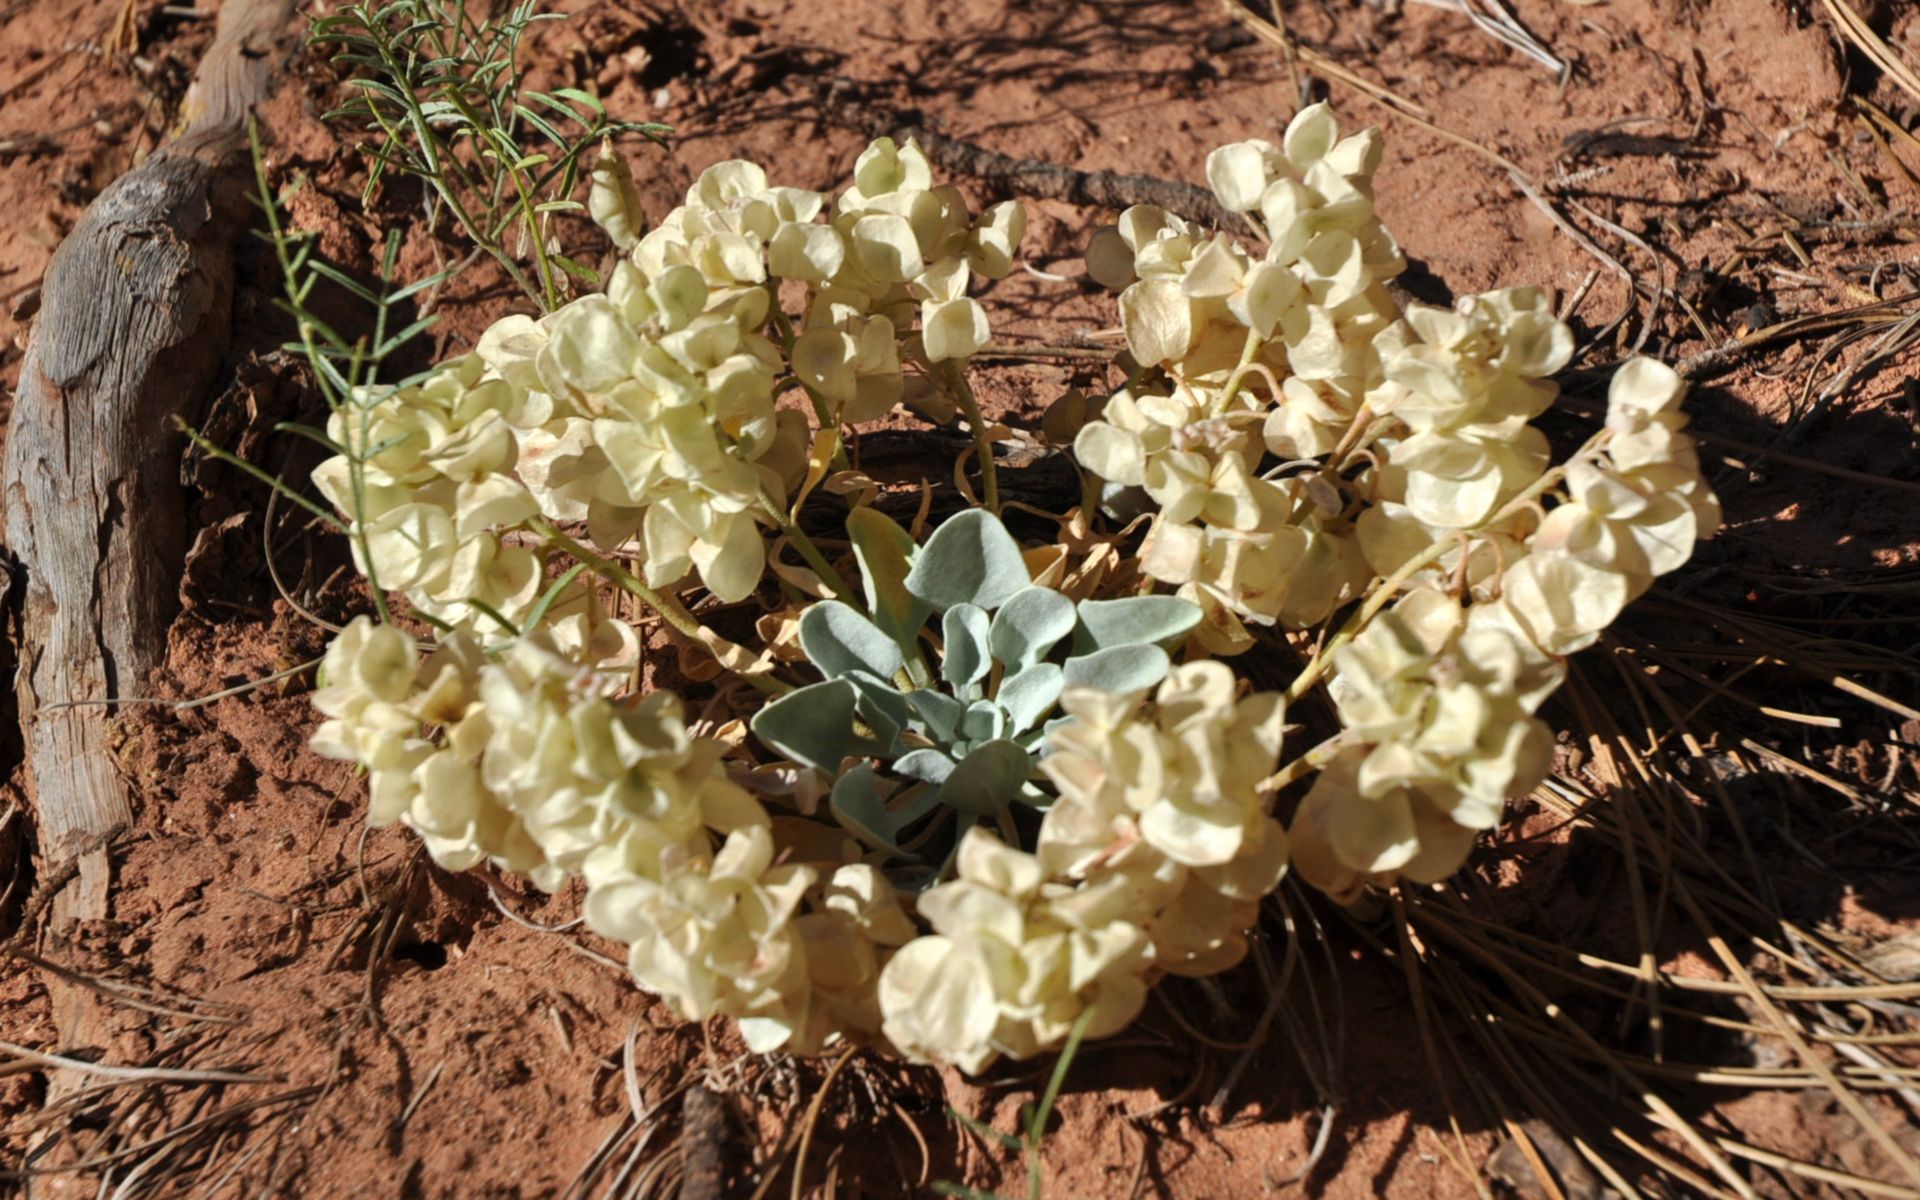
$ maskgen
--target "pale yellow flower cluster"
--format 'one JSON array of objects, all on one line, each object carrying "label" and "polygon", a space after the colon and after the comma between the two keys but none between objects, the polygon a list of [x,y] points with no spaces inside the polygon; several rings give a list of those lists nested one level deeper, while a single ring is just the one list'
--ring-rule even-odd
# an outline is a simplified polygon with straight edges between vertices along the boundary
[{"label": "pale yellow flower cluster", "polygon": [[893,957],[880,978],[885,1035],[909,1057],[952,1063],[974,1072],[1002,1054],[1023,1058],[1058,1044],[1085,1013],[1090,1037],[1116,1032],[1136,1015],[1152,982],[1164,974],[1206,975],[1240,961],[1261,899],[1274,888],[1286,866],[1287,835],[1268,813],[1263,783],[1274,769],[1281,738],[1282,704],[1275,693],[1235,700],[1236,682],[1224,664],[1204,661],[1175,668],[1143,709],[1143,697],[1069,688],[1062,704],[1070,718],[1051,731],[1041,768],[1060,794],[1043,819],[1035,854],[1012,849],[976,826],[962,842],[957,879],[922,894],[918,908],[935,932],[911,941]]},{"label": "pale yellow flower cluster", "polygon": [[1508,798],[1532,790],[1547,772],[1552,746],[1551,731],[1530,713],[1544,691],[1530,685],[1529,647],[1501,629],[1474,623],[1456,600],[1438,590],[1420,589],[1409,594],[1336,653],[1332,693],[1344,727],[1339,754],[1324,768],[1297,813],[1291,831],[1293,860],[1302,879],[1340,898],[1354,897],[1368,882],[1431,882],[1453,872],[1464,860],[1477,833],[1497,826]]},{"label": "pale yellow flower cluster", "polygon": [[629,966],[640,984],[664,998],[684,1019],[699,1020],[718,1014],[735,1018],[750,1049],[815,1054],[850,1033],[878,1034],[877,982],[883,956],[913,936],[914,929],[889,882],[871,866],[855,863],[828,870],[816,865],[777,861],[774,837],[763,813],[758,823],[736,827],[711,854],[703,841],[635,861],[631,854],[613,871],[604,855],[590,867],[586,917],[594,931],[629,944]]},{"label": "pale yellow flower cluster", "polygon": [[639,241],[635,260],[650,272],[668,264],[688,262],[743,289],[774,280],[799,281],[807,287],[801,326],[789,349],[793,372],[837,422],[863,422],[885,415],[905,394],[902,352],[927,364],[968,358],[986,344],[989,334],[985,310],[967,294],[972,275],[998,279],[1010,272],[1026,220],[1017,202],[1002,202],[975,216],[957,187],[933,184],[931,166],[916,142],[873,141],[855,163],[854,182],[830,206],[821,194],[767,186],[764,172],[752,163],[730,162],[711,168],[688,194],[687,204]]},{"label": "pale yellow flower cluster", "polygon": [[[884,416],[907,393],[902,357],[930,364],[967,358],[987,342],[985,310],[966,293],[972,275],[1006,275],[1024,228],[1024,211],[1008,201],[976,217],[953,186],[933,187],[929,164],[917,146],[879,139],[859,158],[854,184],[831,205],[819,192],[770,185],[762,168],[745,160],[719,163],[703,172],[680,207],[642,237],[636,195],[622,173],[604,165],[596,174],[591,211],[631,253],[612,270],[604,293],[584,296],[540,319],[511,315],[489,328],[476,349],[421,384],[337,413],[331,435],[350,453],[372,456],[357,497],[345,453],[323,465],[316,476],[329,498],[364,527],[370,573],[432,615],[455,626],[479,620],[475,599],[514,621],[537,600],[542,571],[532,550],[501,541],[496,532],[535,517],[585,522],[594,544],[613,552],[639,540],[647,583],[664,588],[692,575],[723,601],[741,600],[759,584],[766,566],[764,523],[785,500],[806,463],[810,428],[803,412],[776,410],[775,383],[790,370],[835,424]],[[774,305],[783,278],[807,285],[802,327],[791,339]],[[764,334],[771,317],[779,343]]]},{"label": "pale yellow flower cluster", "polygon": [[[1414,304],[1406,311],[1405,337],[1383,356],[1387,383],[1368,399],[1372,410],[1396,420],[1371,444],[1382,465],[1372,478],[1373,502],[1357,519],[1360,544],[1373,570],[1385,576],[1454,530],[1473,530],[1485,546],[1495,539],[1510,562],[1516,522],[1489,529],[1489,520],[1501,506],[1539,479],[1550,463],[1547,439],[1529,423],[1552,405],[1559,388],[1547,378],[1565,367],[1573,351],[1571,331],[1551,314],[1545,294],[1531,287],[1464,297],[1453,311]],[[1486,551],[1471,560],[1475,583],[1497,567],[1500,555]],[[1458,555],[1440,564],[1451,570]]]},{"label": "pale yellow flower cluster", "polygon": [[1685,564],[1698,540],[1711,538],[1720,525],[1720,504],[1702,476],[1693,438],[1682,431],[1688,420],[1679,410],[1685,384],[1671,368],[1647,358],[1632,359],[1615,374],[1609,390],[1605,448],[1568,464],[1567,501],[1552,508],[1526,541],[1526,555],[1501,576],[1501,602],[1519,628],[1546,654],[1565,655],[1590,645],[1629,603],[1647,591],[1655,577]]},{"label": "pale yellow flower cluster", "polygon": [[629,944],[629,965],[637,979],[691,1021],[722,1013],[737,1018],[753,1048],[814,1052],[848,1031],[879,1032],[876,984],[883,956],[915,932],[886,877],[870,866],[778,863],[768,813],[725,769],[722,742],[689,734],[677,696],[658,691],[636,699],[620,695],[635,660],[630,628],[615,621],[592,627],[576,616],[487,657],[471,637],[457,633],[425,659],[399,629],[358,618],[329,647],[315,704],[328,718],[313,739],[318,753],[359,763],[370,772],[372,824],[400,821],[418,833],[438,864],[457,871],[491,861],[552,891],[575,875],[587,882],[586,918],[596,932]]},{"label": "pale yellow flower cluster", "polygon": [[1345,728],[1345,749],[1320,774],[1293,825],[1294,856],[1303,879],[1342,897],[1371,881],[1439,879],[1463,862],[1477,832],[1496,826],[1507,798],[1533,788],[1546,771],[1550,742],[1545,726],[1529,715],[1563,678],[1562,657],[1588,646],[1660,575],[1680,567],[1721,519],[1679,408],[1685,385],[1672,369],[1646,359],[1629,360],[1612,380],[1604,435],[1565,466],[1564,497],[1492,522],[1501,506],[1539,482],[1549,463],[1545,441],[1525,423],[1553,398],[1543,376],[1564,363],[1563,331],[1535,294],[1516,292],[1472,299],[1455,314],[1424,313],[1416,323],[1423,337],[1388,364],[1400,392],[1387,407],[1412,432],[1381,440],[1380,487],[1392,496],[1360,517],[1360,538],[1375,571],[1387,575],[1450,534],[1460,540],[1414,590],[1336,654],[1333,691]]},{"label": "pale yellow flower cluster", "polygon": [[468,355],[440,367],[417,385],[384,391],[363,388],[329,419],[328,435],[338,446],[364,460],[357,484],[346,452],[326,460],[314,473],[315,483],[328,500],[354,521],[356,562],[381,588],[404,593],[419,610],[453,625],[469,625],[482,618],[474,600],[516,622],[536,601],[543,583],[541,564],[533,551],[505,540],[505,534],[538,512],[533,497],[512,472],[517,449],[510,419],[514,390],[501,380],[485,378],[486,364]]},{"label": "pale yellow flower cluster", "polygon": [[975,1073],[1003,1054],[1023,1059],[1062,1042],[1085,1011],[1092,1010],[1086,1035],[1098,1038],[1119,1031],[1136,1016],[1145,999],[1149,944],[1145,931],[1116,912],[1074,910],[1072,887],[1047,883],[1036,856],[1005,846],[998,838],[975,825],[963,838],[957,858],[958,878],[921,894],[917,909],[935,932],[914,938],[894,954],[880,975],[878,993],[885,1037],[902,1053],[915,1060],[948,1063]]},{"label": "pale yellow flower cluster", "polygon": [[1254,473],[1269,450],[1295,460],[1330,452],[1384,373],[1374,343],[1400,316],[1383,283],[1404,268],[1404,258],[1373,212],[1370,178],[1380,156],[1377,130],[1341,138],[1330,110],[1317,104],[1295,117],[1279,147],[1257,139],[1220,148],[1208,158],[1208,179],[1222,205],[1266,232],[1267,251],[1257,258],[1224,233],[1208,237],[1179,218],[1150,206],[1128,209],[1116,228],[1097,234],[1086,255],[1091,276],[1121,290],[1120,311],[1129,351],[1148,379],[1113,395],[1100,415],[1080,428],[1073,446],[1080,463],[1115,489],[1142,489],[1159,510],[1143,561],[1146,572],[1204,609],[1201,643],[1216,653],[1238,653],[1252,643],[1246,624],[1301,626],[1321,619],[1350,592],[1359,562],[1350,527],[1299,487]]},{"label": "pale yellow flower cluster", "polygon": [[483,336],[476,353],[516,391],[517,472],[550,520],[585,521],[592,541],[610,552],[639,538],[648,583],[665,587],[694,572],[708,589],[724,599],[740,600],[758,584],[765,567],[765,537],[759,525],[768,505],[782,501],[804,464],[808,428],[801,413],[776,413],[773,386],[783,364],[778,348],[755,330],[768,313],[766,292],[681,262],[649,270],[625,261],[612,272],[605,294],[582,297],[538,321],[522,316],[503,318]]},{"label": "pale yellow flower cluster", "polygon": [[[431,652],[394,626],[354,620],[326,651],[314,748],[367,770],[373,824],[405,823],[445,868],[494,863],[549,889],[582,879],[589,927],[627,945],[632,974],[687,1020],[732,1016],[752,1050],[810,1053],[849,1038],[969,1070],[1124,1028],[1163,975],[1211,975],[1241,960],[1261,904],[1293,861],[1304,880],[1344,900],[1374,883],[1438,881],[1547,769],[1553,741],[1534,712],[1580,650],[1719,525],[1670,368],[1636,358],[1613,377],[1604,432],[1560,468],[1533,422],[1554,402],[1573,339],[1539,290],[1521,287],[1403,311],[1384,286],[1406,264],[1372,209],[1377,133],[1344,137],[1324,104],[1300,112],[1281,139],[1223,146],[1206,163],[1214,195],[1265,239],[1259,255],[1156,208],[1133,207],[1088,247],[1089,274],[1118,290],[1129,380],[1087,421],[1085,401],[1048,426],[1103,483],[1109,513],[1152,512],[1138,572],[1200,608],[1155,600],[1080,603],[1027,585],[1032,558],[1004,530],[966,552],[854,535],[876,619],[838,601],[794,629],[808,655],[858,663],[752,730],[793,762],[751,763],[740,746],[695,734],[672,693],[630,694],[639,657],[634,626],[602,615],[588,586],[544,595],[554,522],[579,527],[604,551],[637,554],[649,585],[699,583],[724,602],[751,597],[766,572],[766,526],[781,522],[801,474],[838,445],[776,396],[797,383],[827,428],[880,418],[904,400],[933,413],[965,391],[952,368],[986,346],[989,324],[969,285],[1010,271],[1025,222],[1017,203],[974,214],[913,142],[874,141],[839,196],[773,185],[752,162],[716,164],[650,232],[617,161],[596,169],[588,209],[623,252],[602,293],[493,325],[473,350],[406,388],[356,393],[328,429],[341,451],[314,473],[322,493],[348,517],[360,567],[442,628]],[[1187,632],[1213,656],[1244,652],[1259,626],[1307,629],[1364,594],[1358,622],[1333,634],[1329,686],[1341,733],[1282,772],[1283,695],[1247,694],[1222,661],[1177,662]],[[902,693],[932,646],[949,682],[1015,674],[978,730],[964,704],[925,689]],[[965,754],[940,754],[906,715],[931,694],[967,718]],[[1324,762],[1288,829],[1272,816],[1273,789]],[[832,767],[869,757],[909,778],[892,808],[874,794],[870,762],[834,780]],[[1016,681],[1033,682],[1054,722],[1005,723]],[[884,870],[924,886],[910,910]],[[917,635],[930,607],[944,612],[938,644]],[[1072,634],[1066,667],[1043,659]]]}]

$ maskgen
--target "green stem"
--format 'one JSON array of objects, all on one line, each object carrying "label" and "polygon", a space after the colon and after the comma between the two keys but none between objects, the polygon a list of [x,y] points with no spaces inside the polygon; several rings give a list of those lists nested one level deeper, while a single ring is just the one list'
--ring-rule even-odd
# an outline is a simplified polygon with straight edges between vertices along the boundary
[{"label": "green stem", "polygon": [[507,164],[505,170],[519,200],[520,215],[524,220],[534,246],[536,263],[545,297],[543,308],[550,312],[559,307],[559,298],[553,282],[553,269],[548,257],[534,201],[527,191],[515,166]]},{"label": "green stem", "polygon": [[1210,408],[1216,414],[1225,414],[1241,387],[1249,366],[1257,356],[1265,341],[1255,330],[1249,328],[1239,361],[1220,397]]},{"label": "green stem", "polygon": [[682,636],[707,648],[722,665],[761,691],[776,696],[791,691],[791,687],[762,670],[751,670],[756,659],[750,652],[704,626],[674,598],[657,592],[618,563],[599,554],[542,520],[534,520],[527,527],[536,535],[583,563],[599,577],[637,597]]},{"label": "green stem", "polygon": [[[277,200],[270,189],[257,120],[249,120],[248,132],[256,185],[282,278],[282,287],[290,312],[296,316],[303,352],[329,410],[336,411],[352,396],[352,386],[359,381],[358,346],[350,370],[347,395],[337,395],[330,379],[324,357],[314,341],[314,323],[306,314],[304,295],[314,276],[302,279],[282,221]],[[355,512],[346,527],[366,574],[369,590],[380,623],[392,621],[384,591],[379,584],[362,517],[365,511],[364,461],[358,451],[348,448],[349,480]],[[367,415],[363,410],[360,424],[361,446],[365,445]],[[198,441],[219,455],[227,453],[198,436]],[[314,511],[320,511],[300,496],[294,498]],[[232,462],[241,463],[237,456],[230,456]],[[250,471],[255,471],[251,464],[242,464]]]},{"label": "green stem", "polygon": [[[383,29],[378,41],[384,67],[391,78],[402,83],[394,91],[401,99],[407,122],[420,146],[424,160],[422,173],[450,210],[471,241],[488,252],[532,301],[548,312],[551,308],[546,299],[497,241],[482,230],[461,201],[447,174],[450,169],[471,187],[472,181],[455,157],[442,146],[412,89],[411,75],[395,58],[390,37],[384,34],[384,28],[377,21],[370,27]],[[404,138],[375,101],[369,101],[368,109],[389,140],[403,142]]]},{"label": "green stem", "polygon": [[1026,1133],[1026,1147],[1029,1183],[1029,1200],[1043,1200],[1043,1164],[1041,1153],[1044,1143],[1046,1126],[1094,1013],[1093,1006],[1087,1006],[1076,1020],[1060,1053],[1040,1102],[1034,1109]]},{"label": "green stem", "polygon": [[998,517],[1000,508],[996,466],[987,426],[976,399],[959,365],[951,360],[940,365],[949,390],[969,424],[975,443],[982,476],[983,506]]},{"label": "green stem", "polygon": [[244,459],[207,439],[201,432],[176,415],[173,422],[196,447],[215,459],[238,469],[264,484],[326,523],[337,532],[348,533],[348,526],[324,508],[287,486],[284,482]]},{"label": "green stem", "polygon": [[763,490],[761,498],[763,507],[800,554],[803,559],[837,597],[865,615],[865,606],[859,593],[854,590],[829,562],[811,539],[772,497]]}]

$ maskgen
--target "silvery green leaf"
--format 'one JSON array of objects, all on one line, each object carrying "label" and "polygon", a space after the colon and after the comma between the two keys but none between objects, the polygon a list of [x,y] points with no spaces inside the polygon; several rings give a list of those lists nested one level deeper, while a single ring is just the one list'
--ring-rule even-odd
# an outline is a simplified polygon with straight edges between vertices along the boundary
[{"label": "silvery green leaf", "polygon": [[987,609],[995,609],[1032,582],[1017,542],[994,515],[982,509],[970,509],[953,516],[937,528],[915,559],[906,579],[907,591],[941,611],[960,604],[972,604]]},{"label": "silvery green leaf", "polygon": [[960,740],[975,743],[1001,738],[1007,730],[1007,715],[996,702],[981,700],[969,705],[959,727]]},{"label": "silvery green leaf", "polygon": [[857,507],[849,513],[846,524],[862,574],[863,591],[878,626],[908,654],[912,654],[930,607],[908,590],[906,581],[919,549],[904,529],[883,514],[869,507]]},{"label": "silvery green leaf", "polygon": [[1011,733],[1021,733],[1031,728],[1053,709],[1065,685],[1065,675],[1060,667],[1050,663],[1037,663],[1003,680],[996,697],[996,702],[1008,715]]},{"label": "silvery green leaf", "polygon": [[865,841],[893,850],[895,841],[888,833],[883,833],[890,825],[890,815],[877,791],[875,775],[869,764],[862,763],[843,773],[835,783],[830,794],[829,807],[838,821]]},{"label": "silvery green leaf", "polygon": [[841,775],[830,794],[829,806],[836,819],[865,843],[898,854],[904,854],[896,844],[904,831],[933,811],[940,802],[940,789],[922,786],[911,789],[905,800],[891,807],[879,794],[874,773],[869,765],[862,763]]},{"label": "silvery green leaf", "polygon": [[1066,684],[1092,687],[1115,695],[1141,691],[1157,685],[1168,673],[1171,663],[1168,654],[1156,645],[1120,645],[1097,651],[1089,655],[1069,659],[1064,668]]},{"label": "silvery green leaf", "polygon": [[933,740],[944,743],[953,741],[957,735],[966,711],[965,703],[946,694],[932,689],[920,689],[907,693],[907,698],[921,718],[926,731]]},{"label": "silvery green leaf", "polygon": [[976,694],[973,685],[986,676],[991,666],[989,647],[990,620],[985,610],[970,603],[961,603],[948,608],[943,618],[944,653],[941,668],[942,675],[961,697],[966,698]]},{"label": "silvery green leaf", "polygon": [[861,751],[863,743],[852,730],[858,693],[851,681],[836,679],[798,689],[763,706],[750,721],[750,729],[761,741],[790,760],[830,772],[837,771],[843,758]]},{"label": "silvery green leaf", "polygon": [[911,709],[907,698],[887,681],[856,668],[845,677],[858,690],[857,713],[874,731],[879,745],[871,752],[883,757],[889,756],[898,750],[900,735],[909,725]]},{"label": "silvery green leaf", "polygon": [[899,774],[931,784],[942,784],[952,773],[957,763],[940,749],[922,748],[910,751],[894,760],[891,765],[894,771]]},{"label": "silvery green leaf", "polygon": [[993,740],[976,747],[959,762],[940,789],[941,802],[962,812],[983,816],[995,814],[1018,796],[1032,769],[1031,756],[1013,741]]},{"label": "silvery green leaf", "polygon": [[1010,672],[1016,672],[1037,662],[1074,629],[1076,617],[1073,601],[1048,588],[1027,587],[1009,598],[994,615],[989,642],[993,657]]},{"label": "silvery green leaf", "polygon": [[1114,646],[1152,644],[1166,647],[1190,633],[1200,620],[1201,612],[1197,605],[1175,596],[1149,595],[1101,601],[1093,600],[1081,601],[1077,607],[1078,621],[1074,644],[1076,653],[1084,654]]},{"label": "silvery green leaf", "polygon": [[875,624],[850,606],[837,600],[825,600],[808,607],[800,617],[798,629],[801,646],[807,657],[829,678],[839,677],[856,668],[863,669],[882,679],[889,679],[902,668],[904,660],[899,645]]}]

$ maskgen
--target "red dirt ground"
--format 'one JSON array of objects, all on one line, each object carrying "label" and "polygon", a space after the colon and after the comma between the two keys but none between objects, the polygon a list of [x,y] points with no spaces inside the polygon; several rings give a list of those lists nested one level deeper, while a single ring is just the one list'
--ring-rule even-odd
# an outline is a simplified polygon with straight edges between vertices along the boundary
[{"label": "red dirt ground", "polygon": [[[752,1130],[733,1149],[773,1145],[822,1078],[819,1065],[742,1067],[727,1030],[683,1028],[600,959],[594,938],[533,931],[500,913],[484,879],[435,871],[403,830],[363,832],[364,793],[347,770],[304,749],[314,718],[299,687],[222,700],[190,711],[127,709],[118,756],[137,786],[138,827],[117,856],[113,919],[39,950],[53,961],[246,1012],[196,1064],[272,1075],[282,1083],[231,1089],[226,1101],[336,1081],[325,1093],[255,1114],[250,1195],[500,1197],[559,1196],[629,1111],[622,1045],[635,1028],[634,1079],[655,1104],[690,1072],[708,1069]],[[1535,37],[1577,66],[1567,83],[1475,30],[1463,15],[1417,5],[1295,0],[1288,21],[1301,40],[1428,109],[1431,121],[1506,157],[1540,182],[1576,177],[1571,195],[1656,250],[1602,240],[1637,275],[1692,296],[1717,342],[1758,302],[1786,315],[1913,293],[1914,244],[1852,232],[1811,247],[1811,262],[1765,271],[1765,295],[1702,291],[1685,277],[1785,220],[1872,223],[1920,194],[1841,104],[1850,86],[1912,124],[1895,91],[1866,80],[1814,5],[1775,0],[1509,0]],[[829,82],[850,81],[864,101],[1013,156],[1196,181],[1214,144],[1277,133],[1295,108],[1284,63],[1210,2],[958,0],[927,5],[726,0],[674,8],[624,0],[572,0],[536,43],[542,81],[597,89],[615,114],[674,124],[675,149],[631,148],[650,213],[662,215],[705,165],[750,156],[800,187],[840,187],[864,138],[821,120]],[[1325,1103],[1284,1037],[1259,1050],[1223,1114],[1204,1108],[1220,1077],[1161,1009],[1136,1036],[1085,1052],[1047,1147],[1049,1197],[1469,1196],[1440,1100],[1415,1040],[1398,971],[1335,939],[1345,1042],[1329,1149],[1299,1184]],[[0,0],[0,379],[11,391],[40,273],[87,200],[162,139],[213,23],[138,0],[134,57],[101,50],[120,0]],[[1628,305],[1628,286],[1555,227],[1491,161],[1337,85],[1331,94],[1345,122],[1386,127],[1378,207],[1416,264],[1407,286],[1425,299],[1530,282],[1569,298],[1598,270],[1572,317],[1584,339]],[[859,1064],[849,1110],[819,1136],[809,1183],[838,1155],[842,1195],[921,1195],[926,1177],[1021,1191],[1019,1164],[943,1119],[943,1104],[1009,1130],[1044,1077],[1001,1072],[993,1083]],[[324,637],[275,598],[259,565],[259,489],[217,472],[195,518],[216,532],[185,584],[168,667],[147,691],[167,700],[206,695],[314,656]],[[1721,478],[1729,525],[1706,559],[1764,575],[1911,571],[1917,562],[1912,494],[1841,486],[1778,466]],[[391,195],[373,217],[359,210],[360,157],[320,120],[332,75],[307,58],[263,116],[277,180],[306,179],[292,209],[343,267],[364,272],[380,225],[409,218]],[[1047,201],[1029,205],[1028,265],[986,293],[998,338],[1060,342],[1115,323],[1111,299],[1080,283],[1082,246],[1104,214]],[[1912,478],[1917,451],[1899,371],[1851,388],[1791,451],[1851,471]],[[258,431],[298,399],[257,361],[275,341],[256,268],[236,301],[236,384],[214,408],[265,457],[286,453]],[[1795,349],[1701,389],[1703,429],[1764,444],[1792,417],[1805,359]],[[1783,1092],[1726,1100],[1721,1117],[1778,1151],[1850,1160],[1825,1117]],[[1834,911],[1809,915],[1865,943],[1912,928],[1915,884],[1875,864]],[[1024,425],[1086,370],[1021,362],[980,368],[989,412]],[[0,1039],[59,1049],[42,973],[9,966],[0,978]],[[438,350],[456,351],[515,299],[478,270],[448,289]],[[1246,1036],[1259,993],[1241,979],[1170,999],[1224,1041]],[[42,1137],[23,1130],[46,1097],[46,1074],[0,1071],[0,1166]],[[1619,121],[1618,132],[1684,140],[1684,153],[1574,158],[1569,140]],[[146,1061],[177,1029],[167,1019],[124,1009],[106,1062]],[[567,922],[575,904],[491,880],[501,902],[535,924]],[[1651,345],[1674,360],[1711,346],[1671,300]],[[299,585],[336,619],[356,603],[321,552]],[[1920,16],[1889,4],[1890,38],[1920,62]],[[105,1194],[98,1171],[78,1170],[33,1195]],[[414,229],[405,263],[422,271],[450,250]],[[1467,1128],[1464,1145],[1476,1169],[1495,1148],[1495,1131]],[[1870,724],[1852,732],[1871,758],[1880,737]]]}]

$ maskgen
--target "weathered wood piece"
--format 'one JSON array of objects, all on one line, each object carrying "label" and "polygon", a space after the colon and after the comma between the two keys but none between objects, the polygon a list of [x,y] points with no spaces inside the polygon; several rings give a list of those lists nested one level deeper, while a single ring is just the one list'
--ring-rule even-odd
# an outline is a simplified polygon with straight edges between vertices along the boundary
[{"label": "weathered wood piece", "polygon": [[933,130],[850,95],[850,85],[837,81],[823,88],[823,109],[831,121],[871,137],[890,137],[901,143],[912,137],[932,163],[947,172],[970,176],[987,185],[995,195],[1028,199],[1052,199],[1080,206],[1119,211],[1134,205],[1152,205],[1209,228],[1238,231],[1247,228],[1242,218],[1225,210],[1209,189],[1150,176],[1124,174],[1103,170],[1087,171],[1035,159],[1018,159]]},{"label": "weathered wood piece", "polygon": [[682,1125],[679,1137],[682,1164],[680,1200],[727,1200],[729,1192],[726,1170],[726,1144],[730,1136],[731,1118],[724,1099],[698,1081],[685,1092],[682,1102]]},{"label": "weathered wood piece", "polygon": [[245,119],[265,95],[292,12],[292,0],[226,0],[216,35],[185,104],[186,131],[101,193],[56,252],[43,279],[41,311],[30,337],[8,428],[0,487],[6,545],[17,564],[14,583],[23,593],[18,642],[17,697],[44,878],[58,878],[77,863],[78,875],[54,904],[54,923],[106,916],[109,872],[106,844],[132,820],[131,800],[109,754],[107,698],[135,694],[163,654],[187,537],[179,468],[183,444],[170,421],[205,393],[226,349],[232,290],[231,241],[244,222]]}]

